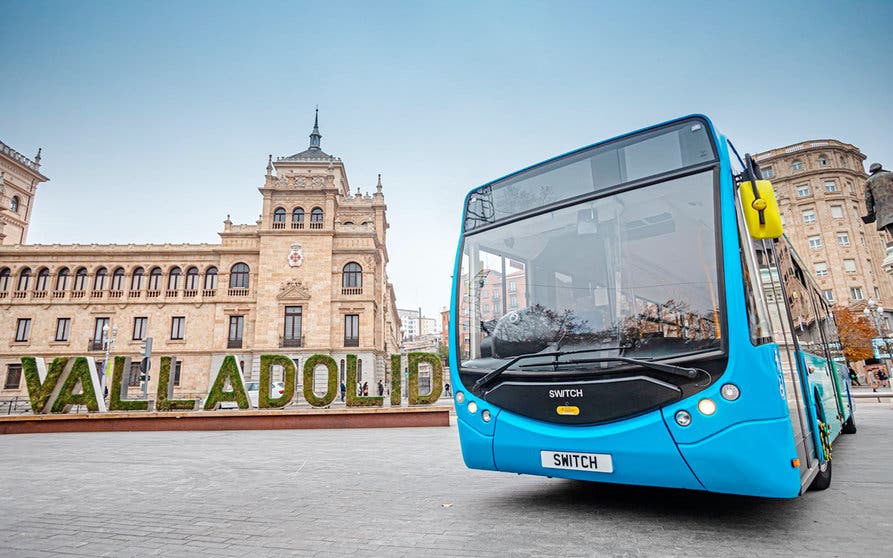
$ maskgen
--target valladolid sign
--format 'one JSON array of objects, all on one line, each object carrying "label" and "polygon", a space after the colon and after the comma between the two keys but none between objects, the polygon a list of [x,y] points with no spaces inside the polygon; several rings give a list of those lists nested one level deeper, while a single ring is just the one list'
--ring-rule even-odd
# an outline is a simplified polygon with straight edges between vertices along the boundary
[{"label": "valladolid sign", "polygon": [[[129,399],[123,372],[130,369],[130,357],[115,357],[109,389],[109,401],[107,409],[93,357],[56,357],[47,365],[45,358],[21,357],[32,410],[35,414],[66,413],[74,405],[82,405],[92,412],[121,411],[150,411],[150,401],[146,399]],[[258,400],[258,408],[265,409],[284,407],[295,399],[297,369],[294,362],[285,355],[261,355]],[[410,405],[426,405],[435,403],[441,395],[443,382],[441,361],[437,355],[430,353],[409,353],[407,367],[407,397]],[[303,397],[313,407],[326,407],[334,401],[339,389],[338,366],[330,355],[316,354],[307,359],[302,369]],[[221,402],[235,402],[241,410],[250,408],[243,372],[236,357],[226,356],[211,383],[202,409],[206,411],[216,410]],[[161,357],[154,409],[158,411],[195,410],[196,399],[175,399],[170,379],[171,363],[177,361],[174,356]],[[390,402],[393,407],[401,405],[401,355],[392,355]],[[346,389],[346,405],[354,407],[374,407],[383,405],[384,396],[357,396],[354,389]],[[432,373],[430,394],[419,394],[419,366],[422,362],[430,365]],[[283,393],[275,398],[270,396],[273,366],[281,367],[284,384]],[[357,355],[346,355],[346,386],[357,385]],[[322,365],[327,371],[326,393],[319,396],[313,389],[314,371]]]}]

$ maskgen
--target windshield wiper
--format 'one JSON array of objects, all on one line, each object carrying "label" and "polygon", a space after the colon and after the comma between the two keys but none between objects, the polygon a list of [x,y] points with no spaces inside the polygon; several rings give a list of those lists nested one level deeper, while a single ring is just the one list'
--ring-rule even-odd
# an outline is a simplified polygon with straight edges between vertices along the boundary
[{"label": "windshield wiper", "polygon": [[[703,371],[700,369],[662,363],[641,359],[619,356],[599,358],[566,360],[559,362],[557,358],[571,354],[587,353],[615,349],[619,347],[609,347],[607,348],[580,350],[576,351],[541,353],[536,353],[521,355],[480,378],[474,385],[474,391],[478,391],[490,384],[499,376],[519,361],[536,357],[556,357],[552,363],[522,365],[518,368],[530,368],[540,366],[551,366],[557,369],[558,365],[613,362],[623,362],[636,365],[653,370],[689,379],[695,379]],[[605,370],[606,374],[612,370]]]},{"label": "windshield wiper", "polygon": [[[613,347],[604,347],[593,349],[586,349],[570,351],[561,351],[530,353],[520,355],[514,358],[505,364],[497,368],[478,379],[473,386],[473,391],[477,391],[486,386],[508,369],[515,364],[523,360],[540,357],[554,357],[554,362],[548,365],[563,364],[557,361],[559,357],[572,354],[580,354],[607,351],[610,350],[622,350],[631,348],[627,346],[615,346]],[[610,358],[605,360],[606,362],[619,359],[617,358]]]},{"label": "windshield wiper", "polygon": [[[637,365],[646,368],[690,379],[695,379],[701,371],[700,369],[679,366],[675,365],[656,362],[648,360],[619,356],[613,357],[584,359],[575,359],[548,364],[557,367],[557,366],[573,364],[601,363],[618,361]],[[518,368],[531,368],[538,365],[522,365]]]}]

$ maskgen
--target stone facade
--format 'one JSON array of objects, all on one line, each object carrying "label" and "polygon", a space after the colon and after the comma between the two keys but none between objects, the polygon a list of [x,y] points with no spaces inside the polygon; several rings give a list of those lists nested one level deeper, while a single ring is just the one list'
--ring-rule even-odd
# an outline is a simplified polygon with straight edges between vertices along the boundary
[{"label": "stone facade", "polygon": [[807,141],[754,155],[766,178],[772,181],[783,217],[785,232],[796,250],[815,277],[827,301],[848,306],[860,306],[871,297],[885,306],[893,305],[893,282],[883,269],[886,240],[873,224],[864,224],[860,217],[865,215],[864,184],[867,176],[863,169],[864,154],[855,146],[831,139]]},{"label": "stone facade", "polygon": [[27,240],[28,229],[33,207],[34,198],[38,184],[50,180],[40,172],[41,150],[39,150],[33,161],[0,141],[0,245],[24,244]]},{"label": "stone facade", "polygon": [[[263,184],[259,187],[263,211],[255,224],[233,224],[227,216],[218,244],[140,245],[21,245],[0,247],[0,384],[2,396],[25,394],[24,380],[14,381],[20,356],[90,355],[104,360],[102,325],[118,332],[110,354],[130,356],[137,360],[144,336],[154,338],[152,370],[157,370],[159,356],[175,355],[179,361],[177,393],[201,394],[207,391],[211,377],[227,354],[237,355],[247,377],[257,378],[260,354],[286,354],[300,366],[313,353],[331,354],[341,365],[343,378],[345,354],[357,354],[363,381],[387,383],[386,356],[400,351],[400,327],[393,286],[388,282],[386,240],[388,225],[380,176],[374,194],[351,193],[342,161],[321,151],[319,130],[315,125],[309,149],[292,156],[269,159]],[[154,393],[156,377],[150,373],[149,394]]]}]

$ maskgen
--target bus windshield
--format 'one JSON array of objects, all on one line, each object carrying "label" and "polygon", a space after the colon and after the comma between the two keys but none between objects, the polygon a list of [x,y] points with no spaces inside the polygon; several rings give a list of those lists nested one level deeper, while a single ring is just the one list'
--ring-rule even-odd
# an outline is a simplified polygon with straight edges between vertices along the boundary
[{"label": "bus windshield", "polygon": [[[561,350],[608,350],[593,357],[622,354],[645,358],[665,358],[720,348],[721,302],[719,298],[716,235],[715,170],[711,169],[542,213],[467,235],[464,239],[456,330],[463,367],[492,368],[518,355]],[[531,368],[530,360],[516,364],[515,369]]]}]

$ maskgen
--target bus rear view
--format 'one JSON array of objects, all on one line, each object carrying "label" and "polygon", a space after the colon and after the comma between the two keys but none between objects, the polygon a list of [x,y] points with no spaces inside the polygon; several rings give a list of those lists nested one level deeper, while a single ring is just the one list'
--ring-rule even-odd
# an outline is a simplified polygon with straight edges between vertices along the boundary
[{"label": "bus rear view", "polygon": [[[745,283],[751,280],[739,247],[742,238],[733,177],[724,138],[716,134],[707,118],[692,116],[624,136],[541,163],[475,189],[466,198],[462,237],[457,257],[451,312],[451,369],[463,456],[468,467],[586,480],[783,497],[799,495],[806,475],[814,476],[819,459],[802,468],[798,456],[816,447],[799,448],[779,355],[779,343],[755,342]],[[818,428],[800,429],[800,445]]]}]

